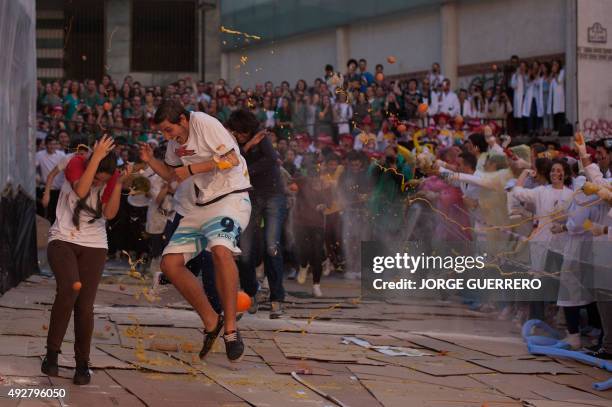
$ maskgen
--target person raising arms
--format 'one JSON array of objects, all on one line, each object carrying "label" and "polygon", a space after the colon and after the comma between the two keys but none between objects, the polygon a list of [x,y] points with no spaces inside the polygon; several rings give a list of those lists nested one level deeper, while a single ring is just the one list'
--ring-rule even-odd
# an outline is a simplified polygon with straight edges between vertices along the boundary
[{"label": "person raising arms", "polygon": [[76,365],[74,383],[80,385],[88,384],[91,379],[88,366],[92,334],[94,325],[93,308],[98,285],[103,271],[108,247],[106,231],[106,221],[115,217],[119,209],[122,184],[129,169],[122,175],[117,170],[117,158],[113,152],[114,144],[113,139],[105,135],[94,146],[92,155],[89,159],[84,155],[75,155],[66,166],[65,173],[66,180],[61,188],[57,206],[56,219],[49,231],[48,260],[56,279],[56,295],[51,311],[47,342],[47,352],[40,370],[50,376],[58,376],[58,357],[73,309],[74,316],[75,342],[74,346]]},{"label": "person raising arms", "polygon": [[[161,266],[163,272],[199,315],[206,329],[200,358],[204,358],[212,347],[223,326],[227,358],[234,362],[240,360],[244,351],[244,345],[236,326],[236,304],[238,285],[238,271],[234,257],[241,253],[238,244],[240,233],[248,226],[251,210],[251,203],[248,192],[251,188],[246,162],[242,156],[235,140],[217,119],[202,112],[188,112],[178,101],[166,100],[159,107],[153,120],[168,142],[164,161],[156,159],[149,144],[141,144],[140,156],[155,172],[167,181],[192,179],[194,185],[195,203],[182,219],[163,252]],[[223,307],[223,317],[215,312],[195,276],[184,265],[202,250],[211,251],[214,265],[216,285]]]}]

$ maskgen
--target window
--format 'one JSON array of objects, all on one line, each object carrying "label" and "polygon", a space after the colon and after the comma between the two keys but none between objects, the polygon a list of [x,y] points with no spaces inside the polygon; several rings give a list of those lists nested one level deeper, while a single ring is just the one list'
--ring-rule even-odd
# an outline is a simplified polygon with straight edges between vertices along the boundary
[{"label": "window", "polygon": [[194,1],[168,1],[146,0],[134,0],[132,12],[132,71],[173,71],[192,72],[196,70],[196,5]]}]

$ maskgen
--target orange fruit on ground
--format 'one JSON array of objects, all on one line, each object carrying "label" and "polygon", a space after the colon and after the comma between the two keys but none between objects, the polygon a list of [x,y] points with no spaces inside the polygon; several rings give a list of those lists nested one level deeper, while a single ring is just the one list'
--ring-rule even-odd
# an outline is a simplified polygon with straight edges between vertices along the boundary
[{"label": "orange fruit on ground", "polygon": [[428,107],[427,103],[420,103],[418,107],[418,112],[422,114],[427,112],[428,111]]},{"label": "orange fruit on ground", "polygon": [[291,183],[288,188],[292,192],[297,192],[298,190],[299,189],[297,184],[295,183]]},{"label": "orange fruit on ground", "polygon": [[248,310],[251,305],[251,298],[245,292],[241,291],[239,291],[237,297],[237,312],[244,312]]},{"label": "orange fruit on ground", "polygon": [[397,130],[402,133],[406,131],[407,129],[406,125],[402,123],[397,126]]},{"label": "orange fruit on ground", "polygon": [[113,105],[109,102],[105,102],[103,105],[103,109],[108,112],[109,111],[111,110],[112,106]]},{"label": "orange fruit on ground", "polygon": [[396,61],[396,57],[391,55],[387,57],[387,62],[391,64],[394,64]]},{"label": "orange fruit on ground", "polygon": [[378,73],[377,73],[375,77],[376,81],[381,82],[384,80],[384,75],[380,72]]},{"label": "orange fruit on ground", "polygon": [[79,281],[78,281],[74,283],[73,283],[72,287],[74,291],[79,291],[81,289],[82,285],[83,284]]}]

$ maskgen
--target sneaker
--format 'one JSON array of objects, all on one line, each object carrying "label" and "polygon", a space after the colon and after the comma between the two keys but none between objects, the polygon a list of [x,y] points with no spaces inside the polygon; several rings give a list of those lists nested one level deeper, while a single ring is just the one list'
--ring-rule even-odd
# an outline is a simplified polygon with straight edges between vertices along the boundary
[{"label": "sneaker", "polygon": [[602,348],[601,347],[598,351],[590,352],[586,353],[590,356],[601,359],[606,360],[612,360],[612,353],[610,353],[606,351]]},{"label": "sneaker", "polygon": [[251,297],[251,305],[248,310],[249,315],[250,314],[254,314],[257,313],[258,309],[258,304],[257,297],[256,295]]},{"label": "sneaker", "polygon": [[297,272],[295,268],[294,269],[293,267],[289,269],[289,272],[287,278],[289,280],[295,280],[297,276]]},{"label": "sneaker", "polygon": [[222,315],[219,315],[217,325],[211,332],[206,331],[205,333],[203,342],[203,346],[199,354],[200,359],[204,359],[209,352],[212,348],[223,326],[224,321]]},{"label": "sneaker", "polygon": [[320,284],[313,284],[312,293],[313,291],[313,296],[317,298],[321,298],[323,295],[322,291],[321,290]]},{"label": "sneaker", "polygon": [[581,334],[578,333],[574,334],[567,334],[563,341],[570,345],[571,349],[573,350],[577,350],[581,348],[581,340],[580,335]]},{"label": "sneaker", "polygon": [[284,310],[282,306],[282,303],[274,301],[272,302],[271,303],[271,308],[269,316],[270,319],[278,319],[283,317],[284,315]]},{"label": "sneaker", "polygon": [[73,379],[73,383],[77,385],[85,385],[89,384],[91,380],[91,376],[88,362],[77,362],[76,365],[75,374]]},{"label": "sneaker", "polygon": [[334,268],[332,263],[329,259],[329,258],[325,260],[322,265],[322,275],[326,277],[330,275],[332,272]]},{"label": "sneaker", "polygon": [[230,333],[226,333],[223,337],[225,344],[226,350],[226,354],[230,362],[238,362],[241,360],[244,353],[244,344],[238,331],[235,331]]},{"label": "sneaker", "polygon": [[304,284],[306,281],[308,273],[308,268],[306,267],[300,267],[299,270],[297,277],[297,282],[300,284]]}]

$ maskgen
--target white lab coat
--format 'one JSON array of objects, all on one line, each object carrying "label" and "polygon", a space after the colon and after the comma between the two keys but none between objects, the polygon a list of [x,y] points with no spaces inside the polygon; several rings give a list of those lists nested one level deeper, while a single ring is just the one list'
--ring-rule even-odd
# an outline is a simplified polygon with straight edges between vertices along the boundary
[{"label": "white lab coat", "polygon": [[437,95],[437,113],[446,113],[453,117],[459,112],[460,108],[459,104],[459,100],[455,92],[451,91],[447,93],[442,92]]},{"label": "white lab coat", "polygon": [[[470,118],[474,117],[473,114],[470,101],[469,99],[465,99],[462,104],[459,100],[460,105],[460,109],[458,113],[462,115],[462,117],[466,118]],[[461,112],[461,105],[463,105],[463,112]]]},{"label": "white lab coat", "polygon": [[551,79],[548,101],[548,111],[553,113],[551,114],[564,113],[565,111],[565,73],[562,68],[556,80],[555,78]]},{"label": "white lab coat", "polygon": [[[431,103],[428,104],[428,115],[431,116],[435,115],[438,113],[439,97],[438,93],[432,90],[431,95]],[[424,102],[427,103],[428,101],[424,94]]]},{"label": "white lab coat", "polygon": [[526,81],[525,94],[523,104],[523,117],[529,117],[532,108],[532,104],[535,99],[536,105],[537,117],[543,117],[544,113],[543,94],[542,78],[537,78],[532,81]]},{"label": "white lab coat", "polygon": [[525,76],[520,74],[517,70],[512,76],[511,81],[511,86],[514,90],[513,110],[515,118],[521,118],[523,114],[523,103],[525,91]]}]

